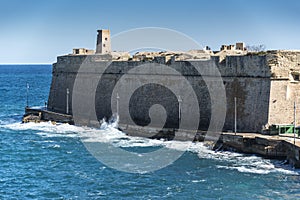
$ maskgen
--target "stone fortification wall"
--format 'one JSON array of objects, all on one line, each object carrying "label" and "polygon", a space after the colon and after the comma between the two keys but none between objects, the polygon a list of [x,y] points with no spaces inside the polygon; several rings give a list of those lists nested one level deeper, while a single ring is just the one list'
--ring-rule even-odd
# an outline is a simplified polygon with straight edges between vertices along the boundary
[{"label": "stone fortification wall", "polygon": [[270,51],[267,56],[267,60],[271,70],[271,85],[270,94],[269,115],[269,119],[268,124],[292,124],[294,121],[294,101],[296,104],[296,125],[300,123],[299,112],[300,100],[299,102],[300,88],[299,76],[300,74],[300,51]]},{"label": "stone fortification wall", "polygon": [[[270,91],[271,83],[270,78],[271,74],[266,55],[228,56],[220,62],[219,57],[212,56],[210,60],[171,61],[166,64],[164,59],[155,59],[151,61],[113,61],[107,68],[111,55],[88,55],[72,56],[59,56],[57,62],[53,66],[53,76],[48,104],[48,109],[55,112],[66,113],[68,106],[69,114],[72,114],[72,94],[74,82],[79,68],[86,58],[93,64],[93,73],[89,72],[95,80],[101,75],[102,77],[98,84],[96,95],[96,109],[98,121],[105,117],[109,118],[113,114],[112,107],[116,104],[116,100],[112,98],[112,91],[120,79],[131,70],[142,64],[150,64],[154,66],[164,64],[180,73],[189,82],[196,94],[199,103],[200,113],[200,118],[199,129],[206,130],[209,124],[211,117],[211,99],[206,84],[213,84],[215,79],[210,75],[210,67],[213,65],[217,66],[221,74],[226,91],[226,103],[227,109],[224,130],[233,130],[234,124],[234,97],[237,97],[237,127],[238,131],[247,132],[256,132],[261,130],[262,126],[268,123]],[[150,123],[156,126],[155,122],[151,122],[149,116],[149,110],[152,105],[159,104],[163,106],[167,114],[165,128],[178,128],[179,118],[178,114],[179,104],[176,96],[169,90],[158,85],[146,85],[136,90],[130,100],[129,105],[130,114],[133,121],[140,126],[144,126]],[[158,80],[164,80],[178,89],[185,90],[182,84],[175,75],[171,75],[160,69],[150,71],[146,74]],[[127,75],[125,84],[121,87],[123,92],[130,91],[132,86],[137,80],[137,75]],[[122,124],[130,123],[130,120],[122,117],[124,113],[122,105],[120,106],[119,115]],[[193,64],[206,69],[201,75],[194,69]],[[67,87],[69,90],[69,104],[67,107]],[[189,105],[190,112],[193,112],[193,105]],[[202,80],[204,75],[207,79],[206,83]],[[104,67],[108,69],[102,74]],[[88,117],[88,113],[83,113]],[[91,91],[82,91],[87,93]]]}]

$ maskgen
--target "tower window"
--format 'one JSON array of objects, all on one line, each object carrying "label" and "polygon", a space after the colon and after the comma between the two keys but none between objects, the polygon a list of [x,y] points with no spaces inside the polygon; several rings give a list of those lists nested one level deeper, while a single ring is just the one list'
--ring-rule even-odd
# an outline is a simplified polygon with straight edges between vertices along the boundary
[{"label": "tower window", "polygon": [[105,47],[105,44],[103,44],[103,47]]},{"label": "tower window", "polygon": [[105,41],[107,41],[107,37],[105,37]]}]

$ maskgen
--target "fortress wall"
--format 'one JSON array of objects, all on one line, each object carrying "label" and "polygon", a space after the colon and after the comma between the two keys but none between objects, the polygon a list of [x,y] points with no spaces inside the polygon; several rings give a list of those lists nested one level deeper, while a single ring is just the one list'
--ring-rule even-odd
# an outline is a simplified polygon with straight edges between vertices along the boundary
[{"label": "fortress wall", "polygon": [[240,132],[257,132],[261,130],[263,125],[267,124],[268,116],[269,94],[270,84],[269,79],[263,78],[239,77],[241,78],[223,78],[226,85],[227,105],[227,115],[224,130],[234,130],[234,97],[238,98],[237,99],[237,130]]},{"label": "fortress wall", "polygon": [[297,110],[296,115],[296,124],[300,125],[300,114],[299,109],[300,103],[299,99],[300,91],[300,84],[291,82],[288,80],[272,80],[271,83],[270,106],[269,104],[269,119],[268,123],[271,124],[292,124],[294,120],[294,101],[296,102],[296,106]]},{"label": "fortress wall", "polygon": [[296,102],[296,124],[300,124],[299,110],[300,106],[299,96],[300,94],[300,83],[298,77],[294,76],[300,74],[300,51],[270,51],[267,58],[270,67],[272,75],[271,82],[270,99],[269,110],[269,117],[268,124],[292,124],[294,120],[294,102]]},{"label": "fortress wall", "polygon": [[250,55],[245,56],[227,56],[224,62],[219,64],[219,68],[223,78],[226,89],[227,101],[227,115],[224,127],[225,130],[234,130],[234,97],[237,97],[237,130],[241,132],[257,132],[261,131],[263,125],[267,124],[268,116],[269,94],[270,88],[270,72],[266,62],[266,56]]},{"label": "fortress wall", "polygon": [[[52,79],[49,96],[48,101],[48,110],[61,113],[66,113],[66,101],[67,89],[68,87],[70,92],[69,96],[71,97],[72,95],[72,91],[74,82],[76,75],[77,72],[81,64],[86,57],[87,56],[60,56],[62,57],[58,57],[57,61],[58,62],[53,64],[52,75]],[[71,103],[69,107],[70,109],[70,113],[72,113],[72,108]],[[68,102],[71,102],[71,98],[70,101]]]},{"label": "fortress wall", "polygon": [[[199,129],[205,130],[208,126],[211,118],[211,100],[206,85],[201,76],[206,76],[209,84],[214,84],[214,77],[211,72],[211,66],[216,65],[221,73],[226,90],[226,100],[227,110],[224,130],[233,130],[234,124],[234,97],[237,97],[238,123],[238,131],[247,132],[253,132],[260,131],[262,126],[267,123],[268,119],[270,80],[270,73],[267,65],[265,56],[229,56],[219,64],[218,58],[214,57],[208,61],[177,61],[167,65],[176,70],[185,77],[193,88],[197,96],[200,109],[200,118]],[[167,112],[168,117],[165,125],[170,128],[177,128],[179,119],[178,116],[178,101],[174,95],[164,88],[156,85],[144,87],[138,90],[136,94],[132,97],[130,105],[130,114],[134,121],[140,125],[146,125],[150,123],[149,118],[149,108],[154,104],[162,104]],[[69,109],[72,114],[72,90],[77,71],[86,56],[63,56],[58,58],[58,62],[53,65],[53,76],[47,109],[57,112],[66,113],[66,88],[70,89]],[[104,117],[110,117],[112,113],[110,108],[116,109],[116,99],[111,99],[112,90],[121,77],[129,71],[142,63],[135,61],[114,61],[102,76],[102,79],[98,88],[96,96],[96,108],[99,121]],[[179,90],[186,90],[183,82],[178,81],[178,76],[164,74],[163,70],[148,71],[148,76],[158,80],[164,80]],[[106,61],[102,61],[98,55],[93,55],[88,58],[92,66],[93,77],[96,81],[101,68],[105,67],[109,63]],[[126,92],[130,90],[136,81],[136,75],[127,76],[126,83],[122,87],[120,91]],[[130,123],[128,119],[122,117],[126,105],[120,105],[120,111],[121,123]],[[200,75],[194,68],[193,65],[205,68],[204,72]],[[193,112],[194,105],[187,101],[188,112]],[[193,121],[192,115],[186,114],[187,121]],[[160,120],[156,120],[153,125],[159,125]],[[119,96],[123,96],[122,92],[120,92]],[[87,93],[90,91],[83,91]]]},{"label": "fortress wall", "polygon": [[268,78],[270,77],[270,71],[266,61],[266,56],[252,55],[244,55],[240,56],[227,56],[224,61],[219,64],[219,69],[222,75],[222,76],[241,77]]}]

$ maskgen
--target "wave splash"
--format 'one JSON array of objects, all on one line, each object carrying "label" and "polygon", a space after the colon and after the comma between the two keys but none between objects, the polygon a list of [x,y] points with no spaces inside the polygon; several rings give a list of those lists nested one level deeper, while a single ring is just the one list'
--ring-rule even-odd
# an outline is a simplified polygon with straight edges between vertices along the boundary
[{"label": "wave splash", "polygon": [[[198,154],[199,159],[213,159],[219,163],[215,167],[219,169],[236,170],[242,173],[267,174],[272,173],[278,173],[295,175],[299,175],[300,172],[276,162],[253,155],[248,155],[232,152],[218,151],[218,152],[211,150],[202,143],[194,143],[190,141],[172,141],[156,140],[139,137],[132,137],[117,129],[118,125],[118,117],[107,120],[103,119],[99,129],[97,129],[86,127],[82,127],[66,124],[52,124],[51,122],[31,123],[25,123],[23,124],[18,122],[9,124],[0,124],[0,129],[8,129],[17,131],[32,130],[36,131],[37,134],[43,137],[70,137],[79,138],[85,142],[92,142],[109,143],[115,146],[124,148],[129,147],[137,147],[141,148],[146,147],[165,147],[174,149],[180,151],[187,151]],[[188,144],[188,149],[185,148]]]}]

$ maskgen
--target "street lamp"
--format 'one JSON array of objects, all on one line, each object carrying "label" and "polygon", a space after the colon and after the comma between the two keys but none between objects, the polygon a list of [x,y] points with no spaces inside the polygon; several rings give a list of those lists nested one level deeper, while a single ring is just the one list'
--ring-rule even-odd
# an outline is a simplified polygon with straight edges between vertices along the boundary
[{"label": "street lamp", "polygon": [[296,103],[294,100],[294,146],[295,148],[295,144],[296,132]]},{"label": "street lamp", "polygon": [[28,99],[29,93],[29,85],[27,82],[27,84],[26,88],[27,86],[26,91],[26,107],[29,107]]},{"label": "street lamp", "polygon": [[118,92],[116,97],[117,101],[117,117],[119,117],[119,97],[120,99]]},{"label": "street lamp", "polygon": [[178,96],[179,108],[178,112],[179,120],[179,125],[181,121],[181,104],[183,100],[182,101],[181,96]]},{"label": "street lamp", "polygon": [[234,99],[234,132],[236,136],[237,130],[237,100],[235,96]]},{"label": "street lamp", "polygon": [[66,98],[66,113],[69,114],[69,88],[66,89],[66,95],[67,93]]}]

